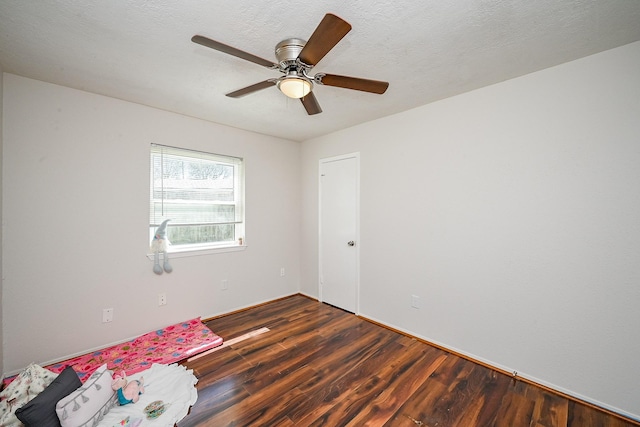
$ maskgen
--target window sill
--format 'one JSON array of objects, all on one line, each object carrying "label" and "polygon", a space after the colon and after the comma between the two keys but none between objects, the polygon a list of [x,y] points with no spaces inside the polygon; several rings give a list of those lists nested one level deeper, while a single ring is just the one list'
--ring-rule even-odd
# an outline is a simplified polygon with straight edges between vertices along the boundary
[{"label": "window sill", "polygon": [[[190,248],[174,249],[168,252],[169,259],[178,258],[189,257],[231,252],[237,252],[246,250],[247,245],[234,245],[232,246],[217,247],[213,248],[212,247],[204,248]],[[147,258],[152,261],[154,260],[154,253],[148,253]]]}]

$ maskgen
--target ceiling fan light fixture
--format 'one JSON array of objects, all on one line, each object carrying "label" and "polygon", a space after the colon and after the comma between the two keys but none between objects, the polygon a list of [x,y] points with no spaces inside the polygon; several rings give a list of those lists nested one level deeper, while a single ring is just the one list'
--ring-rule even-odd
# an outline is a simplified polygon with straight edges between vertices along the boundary
[{"label": "ceiling fan light fixture", "polygon": [[296,75],[288,75],[278,80],[277,85],[278,89],[284,94],[288,97],[296,99],[302,98],[310,92],[312,88],[312,84],[310,80],[306,78]]}]

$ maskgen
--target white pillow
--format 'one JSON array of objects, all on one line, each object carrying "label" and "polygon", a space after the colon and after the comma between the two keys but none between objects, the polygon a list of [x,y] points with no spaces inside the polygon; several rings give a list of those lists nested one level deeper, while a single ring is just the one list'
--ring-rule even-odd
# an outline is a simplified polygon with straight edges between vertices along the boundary
[{"label": "white pillow", "polygon": [[22,371],[18,375],[0,394],[0,425],[5,426],[22,425],[15,415],[15,411],[23,406],[44,390],[59,374],[32,363]]},{"label": "white pillow", "polygon": [[96,426],[98,423],[116,402],[116,396],[111,387],[112,377],[112,372],[106,369],[108,365],[104,364],[96,370],[82,386],[72,393],[59,401],[56,405],[56,411],[62,427]]}]

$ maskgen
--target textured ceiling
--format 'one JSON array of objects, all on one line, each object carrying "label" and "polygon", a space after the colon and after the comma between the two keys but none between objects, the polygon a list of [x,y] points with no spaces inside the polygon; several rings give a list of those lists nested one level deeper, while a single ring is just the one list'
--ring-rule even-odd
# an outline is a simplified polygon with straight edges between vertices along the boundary
[{"label": "textured ceiling", "polygon": [[[308,2],[285,0],[155,0],[47,0],[0,0],[0,63],[6,72],[126,100],[265,134],[301,141],[405,110],[622,45],[640,40],[640,0],[385,0],[365,0]],[[280,77],[279,73],[191,42],[191,37],[197,33],[275,62],[273,50],[278,42],[289,37],[308,38],[327,11],[336,14],[352,25],[352,31],[316,65],[311,74],[323,72],[391,82],[386,94],[378,95],[316,84],[314,92],[324,112],[309,117],[298,100],[288,99],[274,87],[235,100],[224,94],[267,79]]]}]

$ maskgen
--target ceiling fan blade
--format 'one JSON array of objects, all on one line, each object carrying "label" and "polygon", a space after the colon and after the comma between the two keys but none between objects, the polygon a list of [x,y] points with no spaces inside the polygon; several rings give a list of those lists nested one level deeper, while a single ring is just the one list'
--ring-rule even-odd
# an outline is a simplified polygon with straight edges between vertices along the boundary
[{"label": "ceiling fan blade", "polygon": [[226,94],[226,96],[234,98],[238,98],[252,93],[257,91],[271,87],[276,84],[276,79],[268,79],[270,80],[263,81],[249,86],[235,91],[230,93]]},{"label": "ceiling fan blade", "polygon": [[323,112],[316,98],[313,93],[314,92],[309,92],[306,96],[300,99],[305,109],[309,115],[313,115]]},{"label": "ceiling fan blade", "polygon": [[203,36],[194,35],[191,40],[195,43],[202,45],[227,54],[252,62],[265,67],[277,69],[278,65],[272,62],[254,55]]},{"label": "ceiling fan blade", "polygon": [[373,93],[380,94],[384,94],[390,84],[388,82],[351,77],[329,74],[319,74],[315,76],[319,82],[324,85],[344,88],[363,91]]},{"label": "ceiling fan blade", "polygon": [[352,28],[350,24],[333,14],[326,14],[305,45],[298,57],[299,60],[308,65],[315,66]]}]

